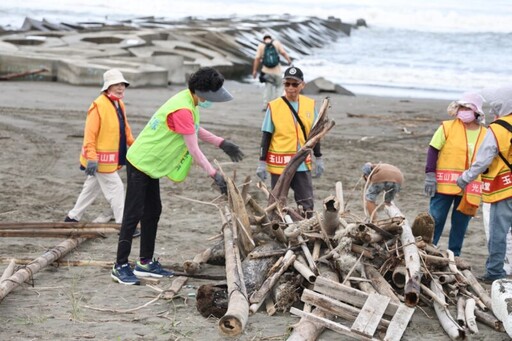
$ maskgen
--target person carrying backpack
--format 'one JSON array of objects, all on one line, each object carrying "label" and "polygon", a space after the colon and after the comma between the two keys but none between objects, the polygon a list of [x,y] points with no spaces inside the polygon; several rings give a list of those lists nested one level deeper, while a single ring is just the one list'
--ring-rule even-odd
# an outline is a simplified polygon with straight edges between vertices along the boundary
[{"label": "person carrying backpack", "polygon": [[262,111],[266,111],[269,102],[274,99],[282,95],[283,90],[282,85],[282,74],[279,55],[283,56],[290,65],[291,63],[291,59],[280,42],[272,38],[269,34],[265,34],[262,43],[259,44],[253,64],[253,78],[256,78],[260,66],[261,64],[261,70],[260,81],[264,82],[265,86],[263,96],[264,106]]}]

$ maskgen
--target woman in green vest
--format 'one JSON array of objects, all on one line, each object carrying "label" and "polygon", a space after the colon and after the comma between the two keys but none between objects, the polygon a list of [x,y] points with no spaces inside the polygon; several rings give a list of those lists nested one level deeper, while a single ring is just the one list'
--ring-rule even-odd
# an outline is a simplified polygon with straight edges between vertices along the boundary
[{"label": "woman in green vest", "polygon": [[[231,94],[223,87],[224,77],[213,68],[205,67],[192,74],[188,82],[188,89],[183,90],[172,97],[156,111],[130,148],[127,154],[127,188],[124,214],[119,237],[116,262],[111,273],[112,278],[119,283],[131,285],[140,283],[137,277],[171,277],[173,273],[162,268],[159,262],[153,258],[158,223],[162,208],[160,196],[159,179],[166,176],[174,182],[184,181],[194,160],[213,179],[224,195],[228,191],[223,177],[210,163],[198,147],[198,139],[221,148],[235,163],[243,159],[243,154],[237,145],[213,134],[200,126],[200,108],[208,108],[215,102],[226,102],[232,99]],[[128,262],[134,230],[139,222],[141,223],[141,238],[140,257],[133,271]]]}]

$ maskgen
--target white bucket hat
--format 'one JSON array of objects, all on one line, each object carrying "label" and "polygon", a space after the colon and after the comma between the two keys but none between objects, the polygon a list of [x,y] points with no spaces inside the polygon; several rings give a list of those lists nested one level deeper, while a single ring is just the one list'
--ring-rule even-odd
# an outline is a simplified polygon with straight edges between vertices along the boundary
[{"label": "white bucket hat", "polygon": [[479,115],[479,116],[484,117],[485,115],[482,108],[483,103],[485,99],[479,93],[475,92],[465,92],[459,100],[451,102],[447,109],[448,114],[451,116],[456,116],[459,108],[461,106],[469,108]]},{"label": "white bucket hat", "polygon": [[110,69],[103,74],[104,84],[101,91],[105,91],[112,85],[120,83],[123,83],[128,87],[130,83],[125,79],[120,71],[116,69]]}]

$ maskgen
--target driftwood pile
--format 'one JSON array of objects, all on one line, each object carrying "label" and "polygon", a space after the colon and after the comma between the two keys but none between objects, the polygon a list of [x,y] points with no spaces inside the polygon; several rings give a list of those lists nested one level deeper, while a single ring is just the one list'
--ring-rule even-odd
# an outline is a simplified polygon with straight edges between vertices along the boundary
[{"label": "driftwood pile", "polygon": [[[335,194],[323,200],[323,209],[306,220],[306,213],[289,207],[286,202],[291,180],[299,164],[304,161],[314,146],[335,124],[326,115],[330,103],[326,98],[321,108],[319,118],[310,135],[306,144],[290,162],[273,190],[269,191],[261,182],[257,186],[268,198],[266,206],[259,205],[249,193],[250,177],[239,189],[228,176],[228,201],[221,209],[223,239],[183,265],[186,272],[195,273],[215,254],[214,264],[218,264],[223,252],[225,257],[226,283],[201,285],[197,293],[197,309],[205,317],[218,316],[220,333],[227,336],[238,336],[244,331],[250,316],[264,307],[270,316],[277,311],[289,312],[301,318],[287,340],[315,340],[325,328],[359,339],[400,340],[419,302],[433,307],[443,328],[451,339],[466,339],[468,334],[478,333],[477,320],[499,331],[503,331],[502,323],[491,314],[491,298],[474,277],[468,263],[449,252],[441,252],[432,245],[433,219],[427,214],[420,214],[411,226],[397,207],[393,205],[383,207],[389,218],[372,222],[372,217],[361,218],[345,210],[341,183],[336,183]],[[456,315],[452,316],[451,310],[456,310]]]}]

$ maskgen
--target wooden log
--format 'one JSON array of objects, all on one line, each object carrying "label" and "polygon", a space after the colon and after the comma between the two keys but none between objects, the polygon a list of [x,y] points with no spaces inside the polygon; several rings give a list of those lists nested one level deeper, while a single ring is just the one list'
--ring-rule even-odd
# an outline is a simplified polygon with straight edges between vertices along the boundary
[{"label": "wooden log", "polygon": [[181,289],[186,282],[189,281],[187,277],[178,276],[173,279],[173,280],[170,286],[166,289],[163,292],[162,298],[168,300],[172,300],[175,296]]},{"label": "wooden log", "polygon": [[109,228],[93,228],[86,227],[82,228],[49,228],[27,229],[16,229],[10,230],[6,229],[0,230],[0,237],[15,237],[58,238],[89,238],[106,237],[105,234],[111,234],[118,233],[119,229]]},{"label": "wooden log", "polygon": [[399,298],[396,295],[393,289],[390,285],[378,271],[371,265],[365,263],[364,268],[368,277],[371,281],[372,284],[377,291],[379,293],[390,298],[393,303],[399,304],[400,302]]},{"label": "wooden log", "polygon": [[464,315],[466,323],[468,329],[472,334],[476,334],[479,332],[478,327],[476,322],[475,311],[476,304],[474,299],[469,297],[466,301]]},{"label": "wooden log", "polygon": [[474,292],[482,301],[489,310],[492,310],[492,302],[491,298],[488,293],[479,283],[470,270],[463,270],[462,273],[463,275]]},{"label": "wooden log", "polygon": [[266,296],[268,298],[272,296],[275,307],[275,309],[284,312],[288,312],[291,306],[297,303],[300,299],[299,291],[301,290],[302,276],[293,272],[289,271],[284,273],[280,277],[278,281],[273,287],[270,294]]},{"label": "wooden log", "polygon": [[214,316],[218,318],[222,318],[226,313],[228,308],[229,302],[226,284],[205,284],[200,286],[197,290],[196,297],[196,308],[201,315],[206,318]]},{"label": "wooden log", "polygon": [[318,239],[314,241],[314,244],[312,253],[312,257],[315,262],[319,259],[321,250],[321,240],[318,240]]},{"label": "wooden log", "polygon": [[0,283],[12,276],[14,272],[16,264],[15,259],[11,259],[8,265],[2,274],[2,275],[0,278]]},{"label": "wooden log", "polygon": [[20,269],[7,279],[0,283],[0,302],[10,292],[16,287],[31,278],[40,270],[57,259],[65,255],[82,243],[86,239],[67,239],[37,258],[30,264],[24,268]]},{"label": "wooden log", "polygon": [[[445,299],[441,285],[436,279],[432,279],[430,286],[431,290],[437,297],[437,299],[433,301],[434,309],[442,327],[449,337],[453,340],[465,340],[466,337],[464,329],[459,326],[454,320],[446,306]],[[438,303],[438,301],[443,301],[444,305]]]},{"label": "wooden log", "polygon": [[207,264],[214,265],[220,265],[224,266],[225,264],[225,257],[224,242],[223,238],[217,241],[211,248],[211,253],[209,258],[207,262]]},{"label": "wooden log", "polygon": [[[404,255],[405,265],[407,269],[406,275],[408,277],[404,291],[405,304],[410,307],[414,307],[419,302],[420,284],[422,274],[421,271],[421,264],[417,246],[416,245],[416,241],[413,235],[410,226],[405,218],[402,224],[403,230],[401,236],[401,241]],[[391,205],[385,205],[385,210],[390,217],[404,216],[396,206],[392,203]]]},{"label": "wooden log", "polygon": [[188,260],[183,263],[183,268],[186,273],[193,274],[199,271],[201,267],[201,265],[207,262],[210,257],[212,253],[212,249],[211,247],[198,254],[192,259],[194,260]]},{"label": "wooden log", "polygon": [[343,189],[342,183],[341,181],[337,181],[335,185],[335,187],[336,199],[339,204],[339,212],[337,213],[343,213],[345,210],[344,202]]},{"label": "wooden log", "polygon": [[226,262],[226,274],[228,289],[228,295],[229,299],[228,308],[226,314],[219,320],[218,325],[220,331],[223,335],[230,336],[239,336],[244,330],[248,320],[249,308],[247,297],[246,289],[241,266],[240,253],[236,241],[237,236],[236,233],[237,229],[236,222],[232,221],[229,210],[226,206],[225,208],[226,216],[222,215],[223,221],[224,246]]},{"label": "wooden log", "polygon": [[266,309],[267,313],[269,316],[273,316],[277,311],[277,310],[273,301],[272,297],[268,296],[265,301]]}]

